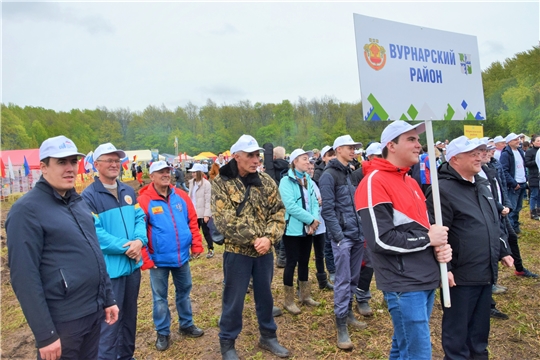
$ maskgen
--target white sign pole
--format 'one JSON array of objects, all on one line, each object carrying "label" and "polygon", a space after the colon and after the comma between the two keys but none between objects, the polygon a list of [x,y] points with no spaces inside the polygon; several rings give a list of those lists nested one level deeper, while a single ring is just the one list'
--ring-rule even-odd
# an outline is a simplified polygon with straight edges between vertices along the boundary
[{"label": "white sign pole", "polygon": [[[441,207],[439,188],[436,160],[435,154],[432,124],[432,120],[425,120],[426,128],[426,133],[430,170],[431,182],[434,212],[436,225],[443,226]],[[439,263],[440,267],[442,288],[444,306],[447,308],[451,307],[448,278],[447,267],[446,263]]]}]

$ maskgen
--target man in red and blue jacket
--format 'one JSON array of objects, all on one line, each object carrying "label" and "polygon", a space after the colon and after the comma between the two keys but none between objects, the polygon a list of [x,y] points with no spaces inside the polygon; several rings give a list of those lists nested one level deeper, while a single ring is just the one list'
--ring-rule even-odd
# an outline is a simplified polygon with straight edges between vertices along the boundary
[{"label": "man in red and blue jacket", "polygon": [[204,334],[203,330],[193,324],[190,295],[192,282],[189,264],[190,251],[195,255],[203,252],[202,241],[197,220],[197,213],[189,196],[183,191],[171,185],[171,168],[164,160],[152,163],[149,171],[152,182],[141,189],[138,201],[146,215],[147,223],[148,251],[143,250],[144,269],[150,269],[150,273],[153,301],[153,318],[157,334],[156,347],[160,352],[169,348],[171,319],[167,301],[169,272],[171,272],[176,291],[176,304],[180,326],[179,333],[192,337],[198,337]]}]

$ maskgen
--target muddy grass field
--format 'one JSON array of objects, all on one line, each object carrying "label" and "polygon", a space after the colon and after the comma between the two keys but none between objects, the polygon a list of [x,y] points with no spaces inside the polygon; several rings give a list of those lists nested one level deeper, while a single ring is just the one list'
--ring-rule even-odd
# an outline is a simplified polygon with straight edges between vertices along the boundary
[{"label": "muddy grass field", "polygon": [[[322,303],[318,308],[301,307],[302,313],[296,317],[286,313],[277,319],[279,341],[291,351],[294,359],[388,359],[392,329],[390,316],[382,302],[382,293],[376,289],[374,280],[371,289],[373,296],[371,305],[375,312],[373,317],[364,319],[369,326],[364,330],[350,330],[351,339],[355,346],[354,351],[346,352],[337,349],[333,310],[333,293],[319,290],[316,282],[314,264],[312,260],[310,276],[314,299]],[[217,322],[221,312],[222,246],[216,246],[216,255],[209,260],[203,256],[190,263],[193,280],[191,298],[195,324],[205,330],[205,335],[196,339],[187,338],[178,334],[178,320],[173,320],[170,349],[159,353],[154,346],[156,336],[152,320],[152,300],[148,272],[143,272],[140,294],[138,300],[139,309],[135,359],[220,359]],[[495,297],[499,309],[510,316],[509,320],[491,320],[491,330],[489,351],[492,359],[540,359],[540,281],[535,279],[524,279],[516,277],[511,269],[500,267],[499,283],[509,288],[508,292]],[[10,285],[4,224],[10,205],[2,202],[1,235],[1,343],[0,355],[2,359],[36,359],[36,352],[33,337]],[[241,359],[278,359],[257,347],[258,330],[252,293],[246,293],[242,332],[236,342],[236,348]],[[523,222],[520,246],[525,266],[534,272],[540,273],[540,221],[527,220],[528,210],[524,210],[521,217]],[[442,359],[441,338],[441,304],[437,295],[431,321],[433,359]],[[284,295],[282,289],[282,269],[275,268],[273,290],[275,304],[281,307]],[[169,303],[173,319],[177,316],[174,301],[174,288],[171,280]]]}]

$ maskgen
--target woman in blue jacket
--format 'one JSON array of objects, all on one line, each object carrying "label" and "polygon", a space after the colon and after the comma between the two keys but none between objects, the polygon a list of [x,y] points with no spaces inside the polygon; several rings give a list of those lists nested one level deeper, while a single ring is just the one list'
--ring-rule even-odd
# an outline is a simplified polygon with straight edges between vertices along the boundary
[{"label": "woman in blue jacket", "polygon": [[285,294],[284,309],[295,315],[301,312],[294,302],[294,292],[293,281],[295,268],[298,264],[298,277],[300,289],[300,302],[309,306],[316,306],[320,304],[311,298],[308,277],[308,266],[312,247],[313,237],[319,225],[319,204],[313,186],[313,181],[307,173],[309,165],[309,153],[301,149],[295,149],[290,156],[290,168],[286,176],[282,178],[279,187],[280,194],[286,209],[286,229],[283,237],[286,253],[286,265],[284,270],[283,279]]}]

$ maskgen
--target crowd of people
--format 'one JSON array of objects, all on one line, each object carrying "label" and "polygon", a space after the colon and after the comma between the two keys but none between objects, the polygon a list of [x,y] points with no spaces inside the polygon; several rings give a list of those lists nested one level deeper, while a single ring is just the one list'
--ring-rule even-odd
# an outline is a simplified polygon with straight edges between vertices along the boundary
[{"label": "crowd of people", "polygon": [[[169,276],[174,282],[179,334],[196,338],[204,335],[204,330],[194,324],[190,296],[192,285],[190,261],[204,254],[203,236],[206,242],[206,259],[214,258],[214,244],[224,244],[222,307],[218,334],[222,359],[239,359],[234,343],[242,330],[245,293],[252,287],[260,335],[257,346],[281,358],[289,357],[292,353],[278,342],[275,317],[283,314],[272,293],[274,267],[283,268],[283,309],[294,316],[302,313],[301,305],[316,307],[321,303],[312,297],[309,263],[313,248],[318,289],[333,292],[337,347],[343,350],[354,349],[348,328],[365,329],[368,323],[358,320],[353,309],[366,318],[374,314],[370,306],[372,277],[383,294],[394,329],[389,359],[432,359],[429,323],[436,291],[441,281],[439,263],[447,263],[451,308],[443,308],[442,346],[446,359],[487,359],[490,318],[509,319],[497,307],[492,295],[508,291],[498,283],[498,262],[514,269],[517,277],[538,278],[535,273],[524,267],[519,248],[520,216],[524,198],[529,199],[530,218],[540,221],[539,196],[540,135],[533,135],[529,145],[519,134],[478,139],[463,137],[436,143],[436,169],[431,169],[427,148],[419,143],[425,126],[395,120],[384,129],[379,142],[372,142],[361,152],[362,144],[345,135],[337,137],[332,144],[312,151],[296,148],[287,157],[285,148],[267,143],[261,147],[251,135],[243,135],[230,147],[231,158],[227,161],[221,152],[212,164],[194,163],[186,172],[163,161],[152,162],[148,170],[151,183],[142,183],[138,193],[119,179],[125,152],[108,143],[99,145],[92,155],[98,176],[80,195],[74,190],[78,158],[83,156],[71,140],[61,135],[44,141],[39,149],[42,175],[35,188],[13,205],[6,220],[8,255],[12,285],[35,339],[38,359],[133,359],[137,324],[137,303],[142,271],[149,270],[157,351],[169,349],[172,319],[168,304]],[[431,170],[438,173],[443,224],[435,226]]]}]

